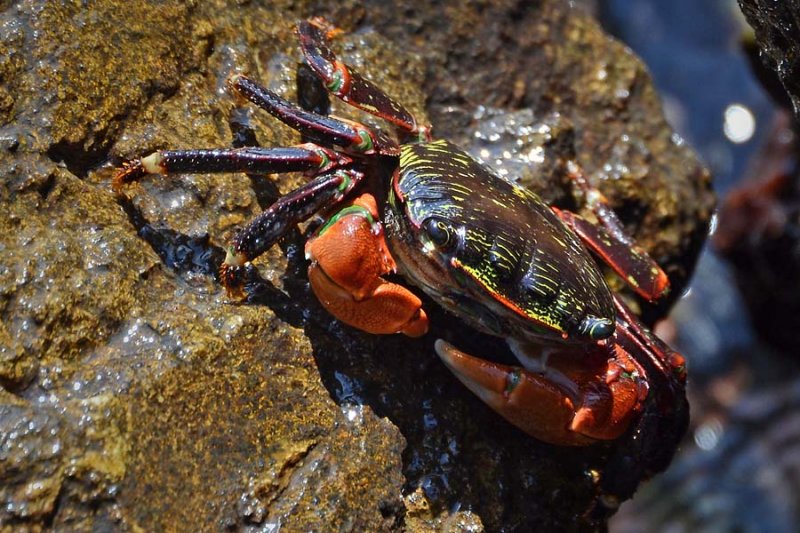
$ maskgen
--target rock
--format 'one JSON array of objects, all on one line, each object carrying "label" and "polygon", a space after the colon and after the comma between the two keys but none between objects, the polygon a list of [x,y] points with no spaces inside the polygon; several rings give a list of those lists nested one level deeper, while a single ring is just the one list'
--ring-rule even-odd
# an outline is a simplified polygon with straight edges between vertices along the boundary
[{"label": "rock", "polygon": [[[795,332],[800,325],[800,294],[796,282],[800,269],[800,207],[800,172],[798,162],[797,120],[800,116],[800,86],[796,77],[800,72],[800,35],[796,15],[800,6],[792,1],[778,3],[740,0],[740,4],[749,23],[753,26],[765,69],[756,70],[765,86],[786,108],[778,111],[766,138],[748,166],[748,171],[736,188],[728,194],[720,209],[719,226],[714,239],[715,248],[732,264],[754,326],[763,340],[793,357],[799,344]],[[774,83],[769,82],[776,77],[781,81],[794,109],[795,121],[791,120],[787,103],[780,100]]]},{"label": "rock", "polygon": [[[620,532],[700,530],[793,531],[800,518],[800,506],[794,496],[800,486],[800,467],[796,451],[800,436],[797,411],[800,400],[800,389],[791,369],[783,368],[784,372],[767,387],[735,389],[738,397],[728,406],[715,405],[703,414],[694,432],[694,442],[683,447],[669,471],[643,488],[629,505],[613,518],[612,529]],[[752,380],[747,369],[740,373],[747,380]],[[766,353],[758,353],[762,361],[770,356]]]},{"label": "rock", "polygon": [[800,24],[796,15],[800,10],[800,3],[796,0],[789,0],[781,2],[774,2],[767,0],[739,0],[739,4],[748,22],[754,29],[762,60],[769,69],[776,72],[791,100],[796,117],[800,118]]},{"label": "rock", "polygon": [[[301,530],[458,530],[597,529],[608,511],[598,507],[597,480],[616,448],[560,449],[537,442],[509,426],[461,387],[433,355],[433,338],[371,337],[336,323],[316,302],[305,280],[301,243],[294,235],[256,262],[263,282],[249,304],[231,304],[214,277],[223,247],[236,228],[260,211],[277,190],[284,193],[303,182],[296,174],[251,180],[241,175],[187,175],[147,178],[126,190],[127,199],[116,199],[109,186],[114,167],[124,159],[160,148],[229,147],[233,133],[267,146],[297,144],[298,136],[269,117],[235,102],[223,89],[230,72],[246,71],[280,93],[294,99],[294,74],[300,56],[292,28],[296,18],[322,13],[349,31],[336,45],[346,59],[421,117],[429,116],[437,133],[481,150],[471,131],[483,119],[479,109],[528,114],[532,124],[547,124],[559,135],[543,136],[545,160],[525,181],[555,201],[574,203],[555,162],[575,158],[616,205],[626,225],[669,271],[678,292],[690,273],[713,203],[706,172],[667,126],[644,68],[620,45],[607,38],[590,17],[559,0],[523,6],[515,2],[452,2],[441,5],[275,2],[267,8],[248,2],[123,2],[108,0],[86,6],[38,1],[10,3],[0,20],[0,139],[0,385],[0,524],[35,529],[263,529],[275,524]],[[463,339],[491,354],[498,346],[434,308],[430,310],[437,336]],[[350,114],[351,110],[334,102],[335,113]]]},{"label": "rock", "polygon": [[[753,325],[764,341],[786,352],[793,358],[800,343],[795,333],[800,325],[800,293],[795,282],[800,274],[800,242],[797,237],[800,230],[800,180],[797,173],[782,174],[755,177],[729,193],[720,211],[720,227],[714,237],[714,243],[718,251],[734,268],[737,284],[742,292]],[[765,167],[756,163],[757,168]]]}]

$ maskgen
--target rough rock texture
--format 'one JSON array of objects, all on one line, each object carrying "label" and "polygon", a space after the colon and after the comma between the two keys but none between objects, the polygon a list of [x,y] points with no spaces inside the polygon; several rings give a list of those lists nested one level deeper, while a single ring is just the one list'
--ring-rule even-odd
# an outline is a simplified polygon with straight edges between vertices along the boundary
[{"label": "rough rock texture", "polygon": [[[430,117],[438,133],[480,150],[510,152],[505,165],[534,150],[539,167],[524,179],[551,200],[575,204],[557,169],[559,161],[575,157],[612,200],[629,228],[668,270],[678,288],[686,282],[713,205],[707,176],[691,153],[667,127],[644,68],[625,48],[604,36],[590,17],[559,0],[536,2],[365,3],[273,2],[267,7],[248,2],[102,1],[89,3],[0,2],[0,466],[0,523],[4,529],[197,530],[285,528],[289,530],[465,530],[594,529],[602,526],[596,482],[609,458],[619,448],[560,449],[538,443],[507,425],[461,387],[433,356],[433,335],[420,340],[371,337],[342,326],[325,314],[308,289],[299,241],[292,237],[257,261],[264,282],[249,304],[231,304],[214,278],[226,239],[274,195],[300,184],[298,175],[251,181],[243,175],[190,175],[147,179],[127,190],[128,199],[115,200],[108,181],[120,160],[159,148],[230,146],[233,137],[275,146],[298,142],[294,133],[226,96],[223,82],[232,71],[245,71],[291,98],[299,52],[291,31],[294,19],[322,13],[352,32],[337,45],[345,58],[419,115]],[[431,309],[437,335],[495,351],[497,342],[475,336],[442,312]],[[472,136],[474,126],[484,132],[501,126],[502,135]]]},{"label": "rough rock texture", "polygon": [[779,2],[768,0],[739,0],[739,4],[749,24],[754,28],[762,59],[767,67],[776,73],[790,96],[796,117],[800,118],[800,3],[796,0],[787,0]]}]

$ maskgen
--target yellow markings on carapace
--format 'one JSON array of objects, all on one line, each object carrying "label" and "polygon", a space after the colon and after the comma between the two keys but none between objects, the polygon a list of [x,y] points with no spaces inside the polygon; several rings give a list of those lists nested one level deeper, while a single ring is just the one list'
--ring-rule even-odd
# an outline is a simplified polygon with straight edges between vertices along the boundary
[{"label": "yellow markings on carapace", "polygon": [[403,167],[408,166],[413,164],[421,158],[412,151],[412,145],[401,145],[400,160],[400,166]]},{"label": "yellow markings on carapace", "polygon": [[506,208],[506,204],[505,204],[501,201],[494,198],[492,198],[491,201],[495,204],[499,206],[501,208]]},{"label": "yellow markings on carapace", "polygon": [[561,333],[566,333],[565,331],[553,317],[547,315],[539,314],[532,310],[522,308],[516,303],[496,291],[487,281],[485,277],[480,271],[463,264],[453,257],[452,265],[463,270],[488,292],[489,295],[508,309],[525,318],[530,319],[555,331]]}]

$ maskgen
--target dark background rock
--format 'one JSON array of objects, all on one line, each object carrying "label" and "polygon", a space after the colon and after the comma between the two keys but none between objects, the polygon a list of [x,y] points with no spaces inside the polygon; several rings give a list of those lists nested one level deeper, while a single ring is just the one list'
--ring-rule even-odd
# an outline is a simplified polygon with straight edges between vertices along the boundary
[{"label": "dark background rock", "polygon": [[749,24],[754,28],[762,59],[769,70],[775,72],[787,91],[793,104],[795,115],[800,119],[800,2],[789,0],[778,2],[767,0],[739,0],[739,4]]},{"label": "dark background rock", "polygon": [[[771,128],[771,133],[751,162],[750,166],[740,185],[726,197],[720,212],[720,230],[714,238],[716,248],[732,264],[755,327],[765,341],[781,350],[796,351],[800,344],[795,333],[800,325],[800,291],[796,282],[800,274],[800,166],[799,162],[800,146],[797,135],[800,112],[800,6],[797,2],[767,2],[740,0],[740,5],[755,34],[749,45],[758,51],[762,65],[754,65],[760,79],[782,110]],[[795,120],[789,119],[789,106],[793,108]]]},{"label": "dark background rock", "polygon": [[[797,356],[798,303],[798,226],[797,133],[789,97],[777,74],[751,54],[761,46],[771,55],[788,60],[778,65],[766,57],[768,65],[779,68],[790,66],[797,42],[797,2],[741,2],[757,31],[753,32],[732,2],[712,2],[643,0],[634,6],[623,0],[607,0],[619,35],[645,58],[666,101],[670,122],[690,140],[714,171],[716,192],[728,193],[715,223],[711,246],[703,253],[689,295],[671,312],[680,347],[690,354],[692,428],[668,472],[645,486],[610,522],[611,531],[697,531],[794,532],[800,519],[800,501],[795,496],[800,488],[800,420],[797,415],[799,363]],[[737,138],[733,130],[724,127],[730,107],[748,112],[752,121],[748,136]]]},{"label": "dark background rock", "polygon": [[[713,240],[716,249],[733,266],[737,281],[744,297],[754,327],[764,341],[781,350],[794,354],[800,346],[800,342],[796,333],[800,327],[800,289],[796,282],[800,277],[800,174],[796,165],[797,151],[795,142],[789,143],[794,155],[785,154],[785,147],[776,149],[774,141],[755,162],[749,179],[727,196],[721,208],[719,218],[721,225]],[[788,165],[786,170],[780,169],[781,163]]]},{"label": "dark background rock", "polygon": [[[120,161],[158,148],[230,146],[233,129],[251,129],[262,146],[297,143],[297,135],[250,108],[240,108],[223,90],[228,74],[244,70],[291,99],[299,51],[291,30],[296,19],[322,13],[351,33],[336,44],[345,58],[420,116],[429,116],[436,134],[491,153],[511,152],[501,166],[520,169],[520,147],[543,147],[543,160],[524,180],[551,201],[575,203],[555,169],[563,158],[575,158],[611,199],[631,232],[666,266],[679,292],[691,272],[713,205],[707,173],[667,126],[645,68],[624,47],[605,36],[583,9],[571,9],[566,1],[409,3],[355,2],[105,2],[91,3],[5,2],[0,17],[0,290],[0,521],[4,526],[65,529],[256,529],[279,523],[292,530],[466,530],[593,529],[603,527],[603,515],[589,515],[599,495],[591,471],[601,474],[614,448],[561,449],[536,442],[505,423],[462,388],[433,355],[433,335],[419,340],[371,337],[343,326],[326,315],[308,289],[299,241],[291,239],[256,262],[264,282],[250,305],[231,304],[213,277],[221,248],[236,229],[261,209],[273,186],[284,193],[302,182],[299,176],[278,176],[265,184],[240,175],[188,175],[146,179],[128,190],[129,199],[116,201],[108,181]],[[434,308],[435,335],[495,350],[496,342],[479,337]],[[537,136],[518,129],[517,113],[541,131]],[[498,126],[503,125],[499,139],[472,135]]]}]

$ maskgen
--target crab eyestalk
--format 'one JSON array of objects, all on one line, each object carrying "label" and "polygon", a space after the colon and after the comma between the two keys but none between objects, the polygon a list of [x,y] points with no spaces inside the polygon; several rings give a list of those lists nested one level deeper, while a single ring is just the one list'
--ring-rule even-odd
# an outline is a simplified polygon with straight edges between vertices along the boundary
[{"label": "crab eyestalk", "polygon": [[607,318],[591,316],[586,316],[579,324],[575,331],[576,336],[588,339],[592,341],[601,341],[613,335],[615,329],[615,325],[613,321]]}]

